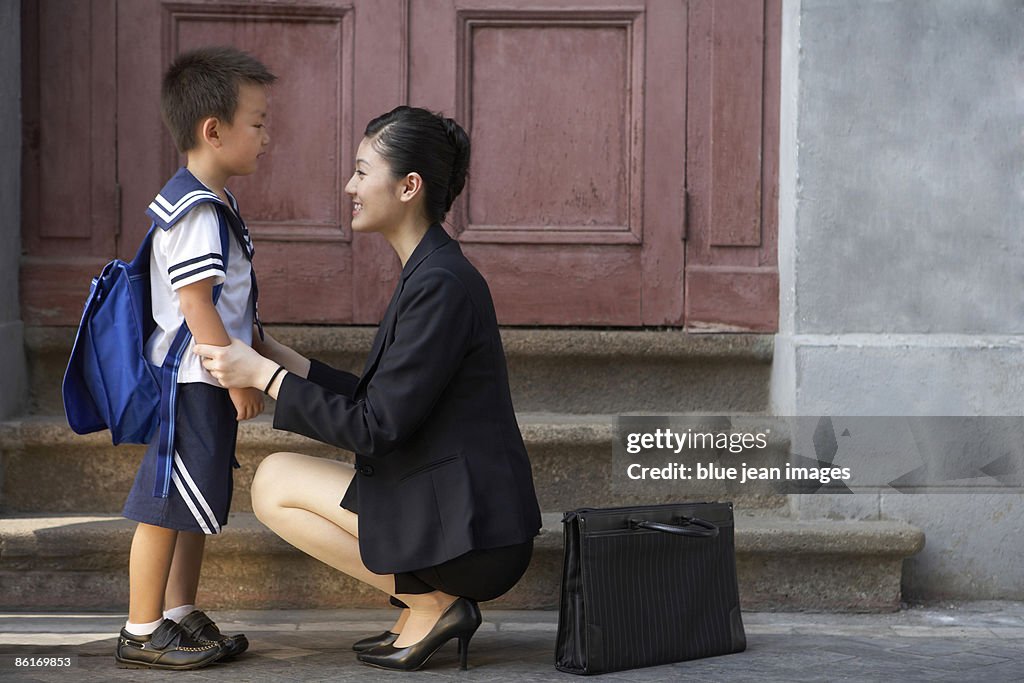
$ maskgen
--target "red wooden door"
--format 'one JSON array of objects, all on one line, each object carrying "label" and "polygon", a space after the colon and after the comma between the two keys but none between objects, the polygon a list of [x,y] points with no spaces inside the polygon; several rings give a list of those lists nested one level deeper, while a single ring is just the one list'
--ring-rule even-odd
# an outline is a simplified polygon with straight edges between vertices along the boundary
[{"label": "red wooden door", "polygon": [[257,245],[256,267],[261,286],[261,310],[267,321],[294,322],[377,323],[380,313],[376,302],[390,294],[392,251],[382,239],[351,234],[349,201],[342,191],[351,172],[358,131],[368,118],[403,101],[403,34],[404,4],[398,0],[228,4],[194,1],[136,0],[118,5],[118,52],[120,56],[118,75],[118,111],[130,114],[118,116],[118,171],[122,187],[121,219],[125,236],[120,250],[123,256],[140,240],[146,227],[142,212],[167,177],[182,163],[161,123],[158,109],[160,76],[175,54],[203,45],[230,44],[254,54],[279,77],[270,94],[268,124],[272,144],[257,173],[230,182]]},{"label": "red wooden door", "polygon": [[690,330],[774,332],[777,328],[779,291],[777,264],[778,152],[781,52],[781,0],[689,0],[689,72],[687,173],[689,230],[686,248],[685,293],[685,323]]},{"label": "red wooden door", "polygon": [[23,256],[19,275],[22,316],[25,323],[39,325],[77,324],[91,280],[114,253],[117,236],[117,189],[115,120],[116,13],[114,0],[22,2],[22,108],[23,130],[22,173],[22,238]]},{"label": "red wooden door", "polygon": [[467,254],[489,280],[501,322],[507,324],[610,325],[679,325],[683,320],[686,59],[687,23],[685,3],[592,0],[586,3],[562,0],[539,4],[527,0],[442,0],[411,4],[410,29],[411,80],[410,101],[455,114],[469,131],[473,145],[469,183],[450,221]]},{"label": "red wooden door", "polygon": [[23,318],[30,324],[74,324],[90,278],[113,253],[130,256],[148,225],[142,211],[180,162],[158,114],[160,75],[174,54],[203,44],[234,44],[257,55],[281,77],[270,98],[271,151],[256,174],[230,183],[256,239],[264,318],[272,322],[376,324],[399,274],[398,261],[380,236],[351,234],[348,199],[342,192],[363,127],[370,118],[405,102],[453,114],[469,130],[474,146],[468,186],[447,222],[489,281],[503,325],[679,326],[713,330],[775,330],[777,313],[776,226],[780,0],[550,0],[244,0],[216,2],[193,0],[23,0],[24,205]]},{"label": "red wooden door", "polygon": [[540,5],[530,0],[436,0],[410,4],[410,101],[454,113],[470,131],[474,146],[469,185],[451,219],[451,227],[491,284],[501,322],[508,324],[685,326],[696,330],[775,330],[777,323],[776,223],[780,0],[588,0],[554,0]]}]

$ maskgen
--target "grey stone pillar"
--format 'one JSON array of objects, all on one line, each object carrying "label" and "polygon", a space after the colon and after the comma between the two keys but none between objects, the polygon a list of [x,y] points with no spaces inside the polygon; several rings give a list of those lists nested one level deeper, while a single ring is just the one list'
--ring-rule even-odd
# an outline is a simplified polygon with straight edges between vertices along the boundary
[{"label": "grey stone pillar", "polygon": [[[772,385],[773,410],[779,415],[1024,415],[1024,43],[1024,6],[1010,0],[899,0],[784,0],[780,190],[780,323]],[[905,594],[912,598],[1024,598],[1024,564],[1020,560],[1024,497],[1017,494],[803,496],[793,501],[800,517],[894,518],[912,522],[926,531],[926,550],[905,566]]]}]

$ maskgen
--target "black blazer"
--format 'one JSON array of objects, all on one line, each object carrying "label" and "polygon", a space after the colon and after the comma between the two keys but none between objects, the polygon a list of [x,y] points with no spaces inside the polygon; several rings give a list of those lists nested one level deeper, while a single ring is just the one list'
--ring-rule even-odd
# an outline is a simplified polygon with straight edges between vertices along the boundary
[{"label": "black blazer", "polygon": [[432,224],[401,272],[401,278],[379,328],[361,378],[313,361],[308,380],[288,373],[279,390],[274,425],[356,453],[356,475],[341,504],[358,512],[360,552],[366,567],[379,574],[413,571],[439,564],[473,549],[492,548],[526,542],[538,533],[541,522],[530,465],[511,402],[505,359],[493,305],[486,282],[440,225]]}]

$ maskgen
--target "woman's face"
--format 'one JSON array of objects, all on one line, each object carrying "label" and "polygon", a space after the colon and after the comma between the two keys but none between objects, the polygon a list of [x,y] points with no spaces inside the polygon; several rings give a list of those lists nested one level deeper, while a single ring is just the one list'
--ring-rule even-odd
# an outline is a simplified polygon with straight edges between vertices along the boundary
[{"label": "woman's face", "polygon": [[403,189],[403,179],[395,179],[387,162],[374,148],[371,139],[364,137],[358,147],[354,172],[344,190],[352,199],[352,230],[358,232],[373,232],[386,231],[399,223],[405,214],[407,204],[401,200]]}]

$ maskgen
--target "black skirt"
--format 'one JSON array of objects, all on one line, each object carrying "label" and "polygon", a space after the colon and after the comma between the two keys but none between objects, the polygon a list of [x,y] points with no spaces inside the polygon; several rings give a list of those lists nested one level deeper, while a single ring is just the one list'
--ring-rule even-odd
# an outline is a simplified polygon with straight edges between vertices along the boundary
[{"label": "black skirt", "polygon": [[[435,566],[395,574],[395,594],[422,594],[439,590],[449,594],[472,599],[481,602],[496,599],[510,590],[524,574],[532,557],[533,539],[523,543],[495,548],[475,549]],[[341,502],[340,506],[358,515],[358,495],[354,476]],[[404,608],[404,603],[393,598],[391,603]]]}]

